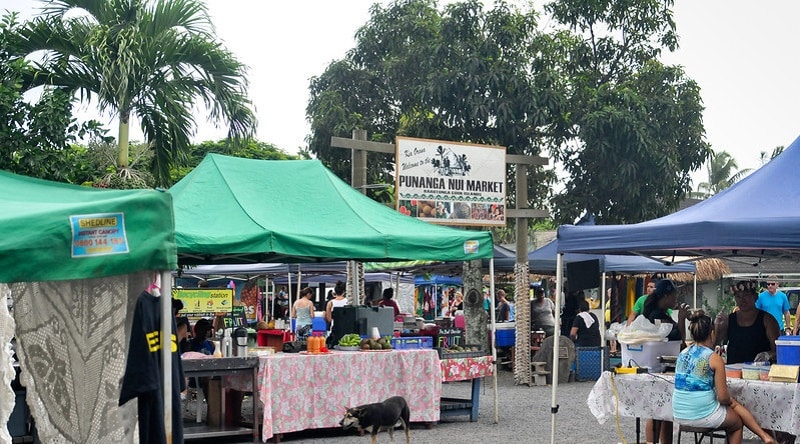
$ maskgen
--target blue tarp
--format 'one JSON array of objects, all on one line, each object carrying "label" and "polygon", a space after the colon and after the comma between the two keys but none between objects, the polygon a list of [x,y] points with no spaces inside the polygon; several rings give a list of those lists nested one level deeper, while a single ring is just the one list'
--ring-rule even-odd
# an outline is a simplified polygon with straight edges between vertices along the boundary
[{"label": "blue tarp", "polygon": [[777,157],[729,188],[691,207],[657,219],[631,225],[563,226],[558,228],[559,252],[600,253],[693,256],[743,256],[748,257],[797,255],[800,249],[800,178],[797,169],[800,164],[800,138],[798,138]]}]

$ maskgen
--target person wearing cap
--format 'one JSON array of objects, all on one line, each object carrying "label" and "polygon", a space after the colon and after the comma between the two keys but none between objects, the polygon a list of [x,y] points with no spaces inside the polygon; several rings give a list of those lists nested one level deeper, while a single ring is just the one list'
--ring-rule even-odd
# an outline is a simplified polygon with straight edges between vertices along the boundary
[{"label": "person wearing cap", "polygon": [[530,303],[531,330],[536,329],[544,331],[546,338],[555,335],[555,305],[551,299],[545,297],[545,290],[540,286],[534,288],[534,292],[535,298]]},{"label": "person wearing cap", "polygon": [[778,323],[779,331],[785,334],[791,334],[793,330],[791,326],[790,306],[787,295],[783,292],[778,290],[778,285],[777,276],[772,275],[767,278],[767,289],[763,291],[759,294],[755,304],[756,308],[770,313]]}]

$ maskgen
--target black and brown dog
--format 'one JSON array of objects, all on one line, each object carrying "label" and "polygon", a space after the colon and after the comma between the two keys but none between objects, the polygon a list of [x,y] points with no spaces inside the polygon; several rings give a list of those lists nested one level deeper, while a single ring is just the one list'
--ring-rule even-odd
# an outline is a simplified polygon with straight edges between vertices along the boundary
[{"label": "black and brown dog", "polygon": [[394,428],[400,425],[404,428],[406,436],[406,444],[410,444],[409,424],[410,412],[406,400],[400,396],[393,396],[380,403],[376,403],[363,405],[346,409],[344,417],[339,423],[345,430],[353,427],[371,432],[371,444],[377,443],[377,434],[382,429],[388,430],[391,442],[394,442],[393,434]]}]

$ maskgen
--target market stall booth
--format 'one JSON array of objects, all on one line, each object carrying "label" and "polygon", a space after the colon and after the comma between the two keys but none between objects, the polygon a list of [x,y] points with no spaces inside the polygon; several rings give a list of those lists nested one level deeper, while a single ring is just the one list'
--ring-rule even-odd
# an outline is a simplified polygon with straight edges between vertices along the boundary
[{"label": "market stall booth", "polygon": [[[5,344],[15,335],[21,382],[41,442],[88,443],[133,442],[136,417],[136,404],[131,402],[119,408],[120,383],[125,367],[134,306],[138,296],[154,280],[154,270],[170,270],[176,268],[171,195],[155,190],[105,190],[57,183],[0,172],[0,233],[0,281],[11,288],[0,289],[0,298],[5,299],[9,292],[13,298],[13,320],[9,315],[4,301],[0,306],[0,343]],[[3,352],[0,356],[0,373],[4,383],[0,389],[0,424],[6,424],[16,399],[8,384],[15,374],[10,355]],[[1,427],[0,441],[11,442],[6,427]]]},{"label": "market stall booth", "polygon": [[[676,256],[689,257],[722,257],[753,264],[763,263],[775,258],[800,258],[800,226],[797,222],[800,215],[800,177],[795,173],[800,160],[800,138],[798,138],[777,157],[729,188],[691,207],[657,219],[636,224],[599,226],[562,226],[558,228],[559,253],[583,253],[639,255],[652,257],[663,262],[672,262]],[[555,412],[552,424],[553,442],[555,429]],[[556,393],[554,386],[552,403],[555,407]],[[563,254],[559,254],[559,263],[563,260]]]},{"label": "market stall booth", "polygon": [[[244,159],[208,154],[200,165],[170,189],[174,199],[176,239],[180,264],[219,264],[276,262],[289,263],[317,263],[347,260],[372,261],[434,260],[441,261],[464,261],[492,257],[492,240],[489,232],[460,230],[426,223],[403,215],[366,197],[338,178],[318,161],[268,161]],[[261,401],[265,403],[263,436],[271,436],[276,428],[266,429],[272,415],[269,400],[262,395]],[[382,401],[378,392],[367,392],[351,402],[364,403]],[[354,374],[341,379],[347,384],[359,384],[363,375]],[[408,404],[424,406],[425,400],[412,397]],[[441,373],[438,362],[428,359],[429,365],[436,363],[431,372]],[[284,373],[280,378],[293,378],[294,374]],[[320,356],[301,356],[312,360]],[[422,355],[433,356],[425,350]],[[391,376],[402,380],[402,375]],[[338,402],[332,398],[325,402]],[[268,356],[259,359],[275,359]]]}]

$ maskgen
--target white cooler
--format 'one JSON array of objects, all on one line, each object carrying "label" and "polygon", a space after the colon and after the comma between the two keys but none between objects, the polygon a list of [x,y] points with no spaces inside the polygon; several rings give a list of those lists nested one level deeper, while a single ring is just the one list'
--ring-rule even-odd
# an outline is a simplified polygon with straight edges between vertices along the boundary
[{"label": "white cooler", "polygon": [[652,341],[638,344],[621,344],[622,348],[622,355],[621,362],[623,367],[647,367],[650,372],[663,372],[665,366],[657,359],[661,356],[676,356],[679,354],[681,341]]}]

